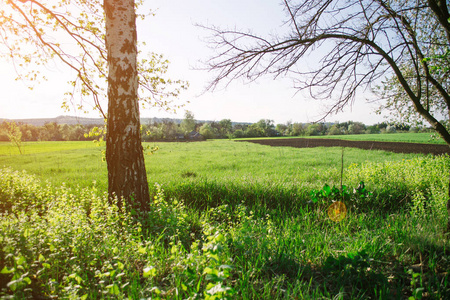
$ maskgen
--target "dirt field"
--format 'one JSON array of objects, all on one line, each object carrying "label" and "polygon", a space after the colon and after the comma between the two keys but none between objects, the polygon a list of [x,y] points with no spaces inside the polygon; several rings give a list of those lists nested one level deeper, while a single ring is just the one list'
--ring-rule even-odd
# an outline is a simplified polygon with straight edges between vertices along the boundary
[{"label": "dirt field", "polygon": [[290,138],[288,139],[272,139],[250,140],[240,140],[243,141],[273,146],[283,146],[299,148],[318,147],[351,147],[370,150],[381,150],[402,153],[420,153],[438,155],[446,153],[450,155],[450,147],[446,145],[409,143],[399,142],[387,142],[365,141],[355,141],[332,139],[326,139],[294,138]]}]

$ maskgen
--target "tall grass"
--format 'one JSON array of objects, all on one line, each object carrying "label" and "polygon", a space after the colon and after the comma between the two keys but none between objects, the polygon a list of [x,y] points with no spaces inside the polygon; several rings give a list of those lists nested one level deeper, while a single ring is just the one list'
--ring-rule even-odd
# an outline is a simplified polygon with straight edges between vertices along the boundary
[{"label": "tall grass", "polygon": [[[448,191],[449,158],[346,149],[344,153],[344,184],[351,190],[364,181],[368,192],[363,197],[356,192],[344,200],[349,212],[341,222],[334,222],[327,215],[328,204],[338,199],[325,198],[316,203],[311,202],[310,191],[322,188],[325,183],[339,187],[342,149],[287,149],[222,141],[216,142],[177,144],[161,144],[158,152],[146,159],[151,181],[161,180],[160,185],[153,185],[152,212],[132,215],[107,202],[100,169],[95,185],[91,182],[85,186],[75,180],[63,185],[54,173],[46,170],[55,166],[43,161],[52,155],[43,153],[1,157],[0,161],[15,166],[0,170],[0,297],[31,298],[138,299],[142,298],[169,299],[405,299],[444,299],[449,295],[450,243],[442,233],[446,222],[445,207]],[[61,175],[73,178],[77,165],[83,170],[84,155],[96,153],[97,148],[58,153],[62,156]],[[30,168],[28,172],[14,171],[22,167]],[[35,163],[23,164],[34,155]]]}]

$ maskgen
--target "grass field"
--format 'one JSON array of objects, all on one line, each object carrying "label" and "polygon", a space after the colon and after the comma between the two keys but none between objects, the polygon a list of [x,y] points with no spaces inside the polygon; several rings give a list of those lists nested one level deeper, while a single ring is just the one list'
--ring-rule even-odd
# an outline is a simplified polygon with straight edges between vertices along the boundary
[{"label": "grass field", "polygon": [[[146,165],[150,187],[157,183],[163,185],[170,197],[181,196],[185,199],[187,195],[175,192],[184,187],[183,182],[201,188],[207,193],[214,189],[214,184],[220,185],[234,185],[233,193],[237,199],[250,185],[261,188],[261,193],[267,194],[267,186],[277,187],[282,185],[284,190],[303,197],[309,197],[309,190],[321,187],[324,183],[333,184],[340,182],[340,174],[342,149],[338,147],[310,149],[275,148],[247,143],[242,144],[226,140],[218,140],[198,143],[158,143],[159,149],[154,155],[146,155]],[[91,186],[94,181],[99,189],[106,190],[107,178],[106,163],[102,161],[102,147],[97,147],[93,142],[75,142],[65,143],[49,142],[35,143],[24,143],[24,155],[19,155],[18,149],[7,143],[0,144],[0,166],[11,166],[18,170],[23,170],[36,175],[43,181],[47,180],[57,187],[64,183],[70,187],[82,187]],[[344,167],[346,168],[352,164],[360,164],[366,161],[381,162],[386,160],[397,161],[418,157],[414,154],[398,154],[382,151],[365,151],[347,147],[344,151]],[[353,186],[359,182],[349,182]],[[203,197],[211,198],[211,194]],[[157,144],[147,144],[153,146]]]},{"label": "grass field", "polygon": [[394,134],[372,134],[350,135],[346,135],[326,136],[329,138],[346,139],[350,140],[363,141],[373,141],[396,142],[407,142],[416,143],[445,144],[444,140],[436,134],[432,133],[396,133]]},{"label": "grass field", "polygon": [[[151,213],[133,215],[121,213],[106,201],[106,165],[101,158],[101,148],[90,142],[56,143],[24,143],[25,155],[20,155],[10,144],[0,143],[0,210],[3,214],[0,223],[0,296],[14,295],[19,298],[51,297],[97,299],[103,298],[208,299],[409,299],[445,299],[449,294],[450,244],[443,234],[446,223],[446,204],[448,191],[449,158],[344,148],[316,148],[312,149],[276,148],[254,144],[221,140],[193,143],[158,143],[159,149],[155,154],[146,156],[146,167],[153,196]],[[347,213],[341,222],[333,221],[328,214],[330,205],[337,200],[345,202]],[[342,171],[344,188],[340,189]]]},{"label": "grass field", "polygon": [[[341,139],[345,140],[366,141],[372,141],[395,142],[403,142],[433,144],[445,144],[444,140],[435,134],[431,133],[396,133],[394,134],[370,134],[348,135],[337,135],[315,136],[289,137],[292,138],[318,138]],[[287,137],[279,137],[282,138],[289,138]]]}]

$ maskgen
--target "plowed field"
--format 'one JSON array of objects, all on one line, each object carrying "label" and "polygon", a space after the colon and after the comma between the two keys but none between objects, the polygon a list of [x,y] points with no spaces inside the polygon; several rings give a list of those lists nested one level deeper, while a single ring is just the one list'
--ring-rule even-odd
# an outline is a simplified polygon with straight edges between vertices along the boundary
[{"label": "plowed field", "polygon": [[309,138],[291,138],[287,139],[281,139],[239,140],[242,141],[256,143],[264,145],[301,148],[324,147],[351,147],[369,150],[381,150],[399,153],[418,153],[438,155],[446,153],[450,155],[450,147],[446,145],[410,143],[400,142],[388,142],[366,141],[356,141],[333,139],[325,139],[317,138],[313,139]]}]

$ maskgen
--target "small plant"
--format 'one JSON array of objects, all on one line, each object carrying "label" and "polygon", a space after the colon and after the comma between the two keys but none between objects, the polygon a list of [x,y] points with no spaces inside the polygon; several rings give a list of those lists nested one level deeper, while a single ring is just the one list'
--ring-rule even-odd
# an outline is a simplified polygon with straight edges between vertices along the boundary
[{"label": "small plant", "polygon": [[362,199],[366,198],[372,194],[367,190],[363,181],[361,181],[356,189],[350,190],[346,185],[342,185],[341,190],[335,186],[331,187],[326,183],[323,188],[319,190],[312,190],[310,193],[312,203],[335,201],[340,201],[345,202],[345,201]]},{"label": "small plant", "polygon": [[31,284],[31,280],[29,276],[28,267],[29,269],[26,259],[23,255],[13,256],[12,254],[8,254],[5,258],[5,260],[9,260],[13,263],[11,269],[6,266],[0,271],[0,274],[12,274],[11,280],[7,283],[7,287],[14,293],[19,295],[21,291],[25,290],[27,286]]},{"label": "small plant", "polygon": [[324,263],[323,268],[324,273],[341,285],[350,285],[362,290],[367,290],[367,286],[375,287],[382,290],[383,286],[387,286],[387,278],[382,274],[375,271],[373,267],[374,259],[367,254],[365,250],[363,250],[356,253],[349,253],[346,255],[341,255],[338,257],[329,256]]},{"label": "small plant", "polygon": [[408,273],[412,278],[410,283],[412,292],[412,296],[409,297],[408,300],[419,300],[423,298],[424,286],[423,288],[422,275],[419,273],[415,273],[412,269],[408,269]]},{"label": "small plant", "polygon": [[203,273],[207,282],[206,289],[204,293],[205,299],[209,300],[222,299],[230,299],[237,292],[232,288],[227,286],[226,281],[231,275],[232,266],[223,261],[227,258],[223,253],[223,245],[225,241],[225,236],[220,232],[218,231],[207,236],[207,241],[203,246],[203,254],[208,258],[209,264],[203,271]]},{"label": "small plant", "polygon": [[[105,143],[105,138],[107,133],[106,124],[106,118],[105,120],[105,125],[102,127],[98,127],[96,126],[92,128],[89,132],[84,134],[85,139],[86,138],[93,138],[93,142],[99,147],[104,145]],[[102,156],[102,161],[105,162],[106,160],[106,150],[101,150]]]}]

